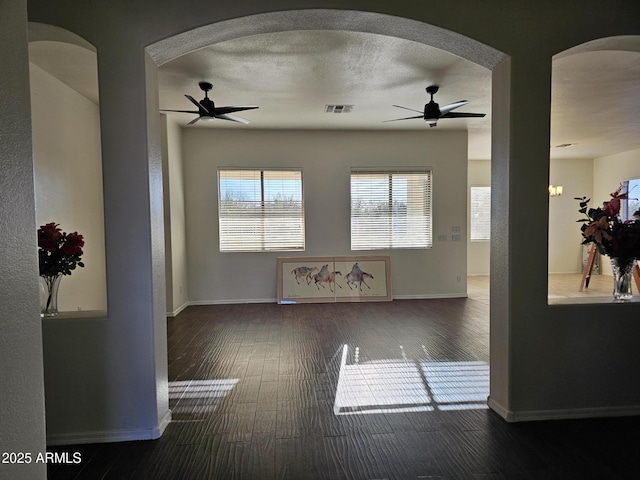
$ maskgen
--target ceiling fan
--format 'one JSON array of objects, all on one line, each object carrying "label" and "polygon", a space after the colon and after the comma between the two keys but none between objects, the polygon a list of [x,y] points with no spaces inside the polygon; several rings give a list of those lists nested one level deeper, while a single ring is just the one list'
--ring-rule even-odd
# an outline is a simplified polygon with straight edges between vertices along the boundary
[{"label": "ceiling fan", "polygon": [[421,115],[390,120],[386,120],[385,122],[412,119],[417,119],[421,118],[428,123],[430,127],[434,127],[437,125],[437,121],[442,118],[461,118],[484,117],[486,114],[475,113],[453,112],[453,110],[470,102],[464,100],[440,107],[438,103],[434,102],[433,98],[434,94],[438,92],[440,86],[436,85],[431,85],[426,88],[427,93],[430,94],[431,98],[430,102],[425,104],[423,113],[422,111],[396,105],[392,105],[395,107],[401,108],[421,113]]},{"label": "ceiling fan", "polygon": [[189,125],[193,124],[200,120],[209,121],[216,119],[220,119],[232,121],[249,125],[249,121],[240,117],[230,115],[230,113],[259,108],[255,105],[243,106],[232,106],[216,107],[213,101],[208,97],[208,93],[214,86],[208,82],[199,82],[199,86],[205,93],[205,98],[199,102],[189,95],[184,96],[199,108],[195,111],[191,110],[160,110],[163,112],[172,112],[198,114],[198,117],[191,121]]}]

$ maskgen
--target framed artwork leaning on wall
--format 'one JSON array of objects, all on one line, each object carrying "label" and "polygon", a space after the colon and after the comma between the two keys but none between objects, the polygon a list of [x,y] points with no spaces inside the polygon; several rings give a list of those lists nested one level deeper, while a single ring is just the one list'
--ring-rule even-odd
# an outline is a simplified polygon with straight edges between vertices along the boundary
[{"label": "framed artwork leaning on wall", "polygon": [[390,256],[343,256],[341,257],[290,257],[277,259],[277,285],[278,303],[283,304],[306,303],[385,301],[392,301],[390,266]]}]

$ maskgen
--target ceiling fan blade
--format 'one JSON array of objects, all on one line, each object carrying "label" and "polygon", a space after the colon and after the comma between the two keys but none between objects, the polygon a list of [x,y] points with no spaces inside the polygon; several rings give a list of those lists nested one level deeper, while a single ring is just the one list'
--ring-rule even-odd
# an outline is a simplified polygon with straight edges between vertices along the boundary
[{"label": "ceiling fan blade", "polygon": [[211,113],[209,110],[200,103],[193,98],[193,97],[189,95],[185,95],[186,99],[187,98],[200,109],[198,113],[203,112],[210,115]]},{"label": "ceiling fan blade", "polygon": [[201,112],[197,111],[179,110],[174,110],[162,109],[159,111],[164,112],[172,112],[183,113],[198,114]]},{"label": "ceiling fan blade", "polygon": [[235,112],[249,110],[253,109],[257,109],[260,107],[253,105],[246,106],[232,106],[218,107],[214,109],[214,115],[222,115]]},{"label": "ceiling fan blade", "polygon": [[467,100],[463,100],[457,102],[440,107],[441,116],[453,110],[469,103]]},{"label": "ceiling fan blade", "polygon": [[383,121],[383,123],[395,121],[411,119],[422,119],[424,118],[423,115],[417,115],[419,116],[408,117],[396,119],[388,120]]},{"label": "ceiling fan blade", "polygon": [[195,119],[188,123],[188,125],[190,125],[194,124],[201,119],[199,118],[201,117],[196,117]]},{"label": "ceiling fan blade", "polygon": [[418,110],[410,108],[397,105],[392,105],[395,107],[404,109],[420,113],[424,113],[423,112],[422,110]]},{"label": "ceiling fan blade", "polygon": [[226,114],[223,114],[219,115],[215,115],[215,118],[232,121],[244,124],[248,124],[251,123],[247,120],[243,118]]},{"label": "ceiling fan blade", "polygon": [[476,113],[454,112],[450,112],[448,113],[443,115],[442,114],[440,118],[479,118],[487,116],[485,115],[487,114]]}]

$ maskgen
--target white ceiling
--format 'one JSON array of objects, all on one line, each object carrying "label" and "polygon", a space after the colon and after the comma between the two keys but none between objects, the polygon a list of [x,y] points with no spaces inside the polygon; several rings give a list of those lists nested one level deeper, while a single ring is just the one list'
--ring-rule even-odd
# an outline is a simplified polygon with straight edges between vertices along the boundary
[{"label": "white ceiling", "polygon": [[[271,33],[237,38],[206,47],[168,62],[159,68],[159,99],[161,108],[191,110],[193,106],[183,95],[188,94],[199,100],[204,97],[197,82],[208,81],[215,84],[210,96],[218,106],[255,104],[261,108],[237,114],[252,122],[249,126],[226,121],[199,122],[189,128],[306,129],[430,130],[421,119],[382,123],[386,120],[411,116],[412,112],[393,107],[394,104],[421,110],[429,98],[424,88],[434,83],[441,86],[434,100],[442,105],[468,99],[469,104],[455,111],[486,113],[485,118],[441,119],[436,129],[461,129],[469,131],[469,159],[490,159],[491,91],[491,71],[444,51],[411,41],[376,34],[323,30]],[[552,86],[551,158],[593,158],[640,148],[640,53],[627,51],[597,51],[574,54],[554,60]],[[30,44],[31,62],[98,104],[96,54],[66,43],[40,41]],[[352,112],[347,114],[324,113],[326,104],[354,104]],[[171,113],[172,118],[185,126],[196,115]],[[567,143],[575,145],[569,148],[555,147]]]}]

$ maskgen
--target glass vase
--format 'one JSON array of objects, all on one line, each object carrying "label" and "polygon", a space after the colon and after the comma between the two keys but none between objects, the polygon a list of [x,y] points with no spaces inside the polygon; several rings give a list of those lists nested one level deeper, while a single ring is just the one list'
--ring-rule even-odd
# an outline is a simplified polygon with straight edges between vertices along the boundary
[{"label": "glass vase", "polygon": [[63,275],[55,275],[53,276],[40,276],[40,297],[41,317],[50,317],[58,315],[58,294],[59,286]]},{"label": "glass vase", "polygon": [[614,283],[613,295],[615,301],[623,302],[631,300],[632,296],[632,287],[633,269],[635,265],[635,258],[626,258],[612,257],[611,261]]}]

